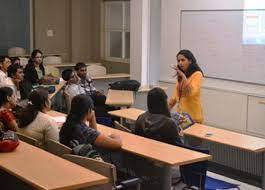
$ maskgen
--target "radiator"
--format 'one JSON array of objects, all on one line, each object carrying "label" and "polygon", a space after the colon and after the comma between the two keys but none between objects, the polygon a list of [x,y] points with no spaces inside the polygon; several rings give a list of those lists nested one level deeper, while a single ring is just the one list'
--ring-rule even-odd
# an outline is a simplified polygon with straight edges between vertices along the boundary
[{"label": "radiator", "polygon": [[[212,154],[212,160],[210,161],[226,166],[257,176],[262,176],[263,168],[263,157],[262,153],[255,153],[225,145],[217,143],[206,141],[200,141],[200,144],[204,147],[208,148],[210,151],[211,156]],[[196,138],[188,136],[185,136],[185,143],[187,139],[187,141],[189,145],[192,141],[194,145],[194,140],[196,140]]]}]

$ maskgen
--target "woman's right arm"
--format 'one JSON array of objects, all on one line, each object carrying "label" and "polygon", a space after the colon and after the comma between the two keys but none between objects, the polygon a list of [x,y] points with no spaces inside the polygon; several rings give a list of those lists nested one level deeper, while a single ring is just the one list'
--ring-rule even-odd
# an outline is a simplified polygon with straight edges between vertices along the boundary
[{"label": "woman's right arm", "polygon": [[121,149],[122,145],[122,143],[121,139],[118,135],[114,134],[112,134],[108,136],[102,135],[104,134],[99,134],[99,135],[96,139],[94,143],[97,146],[102,148],[114,150],[118,150]]}]

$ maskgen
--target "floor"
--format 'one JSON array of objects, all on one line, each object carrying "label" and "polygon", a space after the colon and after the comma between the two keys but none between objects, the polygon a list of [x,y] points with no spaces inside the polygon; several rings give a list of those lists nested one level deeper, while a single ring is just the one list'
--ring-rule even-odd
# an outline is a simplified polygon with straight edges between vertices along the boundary
[{"label": "floor", "polygon": [[[211,172],[207,172],[207,175],[211,177],[215,177],[214,178],[222,180],[236,184],[240,184],[240,190],[262,190],[262,189],[248,184],[240,182],[240,181],[235,180],[228,178],[224,176],[219,175]],[[173,190],[183,190],[181,189],[185,186],[184,184],[180,184]],[[232,188],[231,190],[233,190]]]}]

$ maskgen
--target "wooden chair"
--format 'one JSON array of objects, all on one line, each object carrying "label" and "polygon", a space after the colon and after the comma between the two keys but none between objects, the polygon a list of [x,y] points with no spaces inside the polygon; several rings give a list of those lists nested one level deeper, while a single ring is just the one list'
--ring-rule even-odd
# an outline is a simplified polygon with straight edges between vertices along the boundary
[{"label": "wooden chair", "polygon": [[86,168],[102,175],[108,178],[109,178],[109,183],[104,185],[104,187],[97,188],[98,187],[93,188],[93,190],[104,190],[117,189],[115,190],[122,189],[126,189],[126,187],[130,187],[134,186],[138,190],[140,190],[140,180],[137,178],[120,182],[120,185],[116,185],[117,177],[116,171],[116,167],[112,164],[101,161],[100,161],[86,157],[74,155],[66,154],[62,156],[62,157],[70,161]]},{"label": "wooden chair", "polygon": [[51,139],[47,139],[44,146],[44,149],[49,152],[55,155],[62,157],[62,155],[67,154],[71,154],[72,150],[72,149],[64,145],[57,141]]},{"label": "wooden chair", "polygon": [[119,122],[115,121],[114,120],[114,124],[116,129],[130,133],[132,133],[132,131],[121,124]]},{"label": "wooden chair", "polygon": [[16,132],[17,136],[18,136],[19,140],[23,141],[34,146],[39,146],[38,140],[35,139],[25,134],[18,132]]}]

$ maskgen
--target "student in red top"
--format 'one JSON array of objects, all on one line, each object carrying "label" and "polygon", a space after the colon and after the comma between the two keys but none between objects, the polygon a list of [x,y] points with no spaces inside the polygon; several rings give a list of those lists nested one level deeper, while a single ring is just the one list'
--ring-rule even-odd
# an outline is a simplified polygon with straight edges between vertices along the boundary
[{"label": "student in red top", "polygon": [[16,121],[16,119],[11,110],[16,106],[16,99],[15,95],[10,87],[1,87],[0,90],[0,121],[4,126],[4,130],[8,130],[17,131],[18,127],[18,125]]}]

